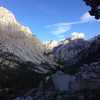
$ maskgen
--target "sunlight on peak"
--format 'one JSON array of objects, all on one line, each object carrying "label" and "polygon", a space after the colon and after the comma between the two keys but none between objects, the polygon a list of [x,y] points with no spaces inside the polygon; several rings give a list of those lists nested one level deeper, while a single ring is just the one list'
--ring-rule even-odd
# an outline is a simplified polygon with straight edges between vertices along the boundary
[{"label": "sunlight on peak", "polygon": [[23,26],[22,25],[20,30],[22,31],[20,32],[27,33],[26,36],[31,35],[32,35],[32,33],[29,27]]},{"label": "sunlight on peak", "polygon": [[11,12],[5,8],[4,7],[0,7],[0,19],[4,21],[11,22],[9,23],[15,22],[16,24],[16,19],[14,15],[11,13],[13,12]]},{"label": "sunlight on peak", "polygon": [[[3,7],[0,7],[0,24],[2,28],[1,29],[5,31],[5,27],[7,27],[8,30],[6,31],[10,30],[8,31],[10,32],[19,31],[23,33],[27,36],[32,36],[32,32],[31,32],[30,28],[23,25],[16,20],[16,18],[12,12],[7,9]],[[10,29],[8,29],[8,28],[9,28]],[[13,31],[12,30],[13,28]]]}]

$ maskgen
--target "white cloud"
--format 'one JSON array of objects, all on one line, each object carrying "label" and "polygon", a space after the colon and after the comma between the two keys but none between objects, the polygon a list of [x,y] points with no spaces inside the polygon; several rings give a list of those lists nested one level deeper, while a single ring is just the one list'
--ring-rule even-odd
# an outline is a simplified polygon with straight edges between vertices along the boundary
[{"label": "white cloud", "polygon": [[70,27],[72,26],[68,25],[58,25],[60,24],[56,25],[58,24],[52,26],[52,24],[50,27],[48,27],[52,29],[50,33],[55,34],[53,35],[58,35],[63,34],[69,30],[70,30]]},{"label": "white cloud", "polygon": [[[91,17],[87,11],[86,13],[85,13],[81,16],[79,21],[67,22],[62,22],[51,25],[47,25],[46,28],[49,29],[50,29],[50,30],[49,34],[53,34],[57,36],[58,37],[62,37],[59,35],[61,35],[69,31],[69,29],[70,31],[73,25],[74,25],[86,23],[93,22],[100,22],[100,20],[96,20],[92,15]],[[81,33],[81,35],[82,35],[82,34]]]},{"label": "white cloud", "polygon": [[82,22],[85,22],[83,23],[88,22],[96,21],[95,17],[90,15],[87,11],[84,15],[83,13],[83,17],[82,15],[81,18],[80,18]]},{"label": "white cloud", "polygon": [[72,40],[77,39],[84,39],[85,37],[85,33],[77,32],[73,32],[72,34],[71,32],[72,38],[71,37]]},{"label": "white cloud", "polygon": [[59,24],[55,24],[46,26],[47,29],[51,29],[50,30],[49,34],[52,34],[56,36],[56,38],[58,38],[60,40],[64,39],[64,33],[65,33],[70,30],[71,26],[71,25],[68,24],[68,25],[65,23],[57,23]]}]

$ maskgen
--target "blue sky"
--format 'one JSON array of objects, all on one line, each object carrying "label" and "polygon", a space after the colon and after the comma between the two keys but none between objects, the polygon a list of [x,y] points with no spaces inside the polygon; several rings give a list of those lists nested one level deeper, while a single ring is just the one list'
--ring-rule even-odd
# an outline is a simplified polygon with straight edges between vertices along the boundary
[{"label": "blue sky", "polygon": [[94,17],[89,16],[89,15],[87,12],[90,8],[84,4],[83,0],[0,0],[0,6],[1,6],[5,7],[13,12],[17,19],[19,21],[25,25],[30,27],[33,33],[35,33],[37,37],[43,41],[52,40],[57,40],[69,37],[74,33],[84,34],[85,37],[88,38],[92,37],[100,33],[100,21],[96,21],[94,18]]}]

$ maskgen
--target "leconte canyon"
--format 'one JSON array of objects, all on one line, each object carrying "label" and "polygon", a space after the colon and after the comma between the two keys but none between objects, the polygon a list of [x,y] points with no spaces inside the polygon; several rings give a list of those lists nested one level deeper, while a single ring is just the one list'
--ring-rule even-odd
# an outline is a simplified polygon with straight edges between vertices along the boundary
[{"label": "leconte canyon", "polygon": [[49,43],[44,44],[37,38],[35,34],[31,32],[31,30],[27,27],[18,22],[12,12],[3,7],[0,7],[0,100],[100,100],[100,35],[94,37],[88,40],[86,40],[83,38],[72,38],[72,37],[61,41],[57,41],[53,40],[48,42]]}]

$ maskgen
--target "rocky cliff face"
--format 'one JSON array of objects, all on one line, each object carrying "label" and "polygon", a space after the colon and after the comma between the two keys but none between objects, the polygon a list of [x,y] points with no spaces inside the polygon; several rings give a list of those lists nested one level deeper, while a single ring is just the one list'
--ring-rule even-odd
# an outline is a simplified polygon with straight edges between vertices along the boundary
[{"label": "rocky cliff face", "polygon": [[89,42],[83,39],[78,39],[72,40],[68,39],[70,40],[65,40],[58,46],[53,49],[53,53],[56,59],[60,60],[61,61],[62,60],[66,62],[68,60],[72,58],[76,55],[82,50],[85,48],[87,48],[89,46]]},{"label": "rocky cliff face", "polygon": [[47,50],[51,50],[55,47],[59,45],[59,42],[55,40],[50,40],[52,41],[46,41],[48,42],[44,43],[44,45]]},{"label": "rocky cliff face", "polygon": [[44,54],[44,49],[43,45],[31,31],[29,28],[23,25],[18,22],[13,14],[8,10],[6,8],[0,7],[0,99],[5,100],[9,99],[10,100],[18,95],[22,95],[32,88],[37,88],[40,83],[40,81],[44,79],[45,74],[52,70],[51,66],[48,63],[52,61],[49,61],[47,56],[45,55]]},{"label": "rocky cliff face", "polygon": [[26,61],[31,61],[35,63],[41,63],[43,61],[45,62],[46,60],[44,56],[43,55],[44,49],[42,44],[36,36],[32,34],[31,30],[27,27],[23,25],[22,25],[18,22],[13,14],[5,8],[1,7],[0,8],[0,49],[2,49],[4,51],[8,52],[13,53],[21,58]]}]

